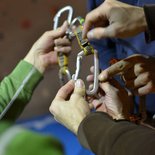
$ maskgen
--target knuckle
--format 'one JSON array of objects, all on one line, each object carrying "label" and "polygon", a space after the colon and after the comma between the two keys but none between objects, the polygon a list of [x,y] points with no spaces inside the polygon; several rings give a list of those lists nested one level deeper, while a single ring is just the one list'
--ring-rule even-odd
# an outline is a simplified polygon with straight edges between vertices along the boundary
[{"label": "knuckle", "polygon": [[91,14],[89,13],[87,14],[85,19],[87,20],[85,21],[89,21],[91,18]]},{"label": "knuckle", "polygon": [[149,89],[152,90],[154,89],[154,83],[152,79],[149,83]]},{"label": "knuckle", "polygon": [[139,64],[135,69],[135,73],[136,75],[141,73],[144,72],[144,68],[142,64]]},{"label": "knuckle", "polygon": [[49,111],[54,115],[58,113],[58,107],[56,105],[58,104],[55,104],[55,101],[53,101],[49,108]]},{"label": "knuckle", "polygon": [[146,72],[144,76],[145,81],[150,81],[151,80],[150,76],[151,78],[150,72]]},{"label": "knuckle", "polygon": [[49,36],[50,32],[51,31],[46,31],[46,33],[45,31],[43,35],[45,36]]},{"label": "knuckle", "polygon": [[125,61],[121,61],[117,63],[116,62],[116,67],[119,71],[123,71],[126,66],[126,65]]}]

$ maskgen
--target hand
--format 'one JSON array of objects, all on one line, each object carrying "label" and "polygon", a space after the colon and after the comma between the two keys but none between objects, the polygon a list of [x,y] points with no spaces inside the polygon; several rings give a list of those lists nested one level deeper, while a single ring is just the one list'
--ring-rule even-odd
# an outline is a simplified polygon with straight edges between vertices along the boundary
[{"label": "hand", "polygon": [[66,38],[66,35],[65,37],[56,39],[54,41],[55,45],[54,50],[55,52],[59,52],[63,53],[67,55],[69,55],[71,51],[71,41],[70,40]]},{"label": "hand", "polygon": [[[27,55],[24,59],[26,61],[30,63],[36,67],[41,73],[44,73],[46,69],[52,66],[57,63],[57,52],[54,51],[55,41],[57,39],[61,37],[64,37],[66,31],[68,26],[67,22],[64,22],[63,26],[55,30],[45,32],[35,43],[32,47],[31,49]],[[68,51],[67,49],[66,53]]]},{"label": "hand", "polygon": [[[85,92],[85,86],[82,80],[77,80],[74,87],[74,82],[71,80],[59,90],[49,109],[52,114],[54,115],[55,119],[65,126],[69,129],[76,134],[77,134],[78,128],[81,122],[90,112],[89,106],[85,99],[84,100]],[[67,98],[71,97],[70,98],[70,99]],[[73,91],[74,89],[74,93]]]},{"label": "hand", "polygon": [[155,58],[153,57],[141,55],[136,54],[136,55],[131,56],[116,63],[105,70],[99,75],[99,80],[101,81],[105,81],[117,74],[121,74],[123,79],[125,83],[127,88],[131,89],[133,92],[134,93],[140,95],[145,95],[149,93],[154,93],[155,91],[155,74],[154,70],[155,62]]},{"label": "hand", "polygon": [[[98,111],[104,112],[106,113],[114,119],[118,119],[117,120],[126,118],[127,120],[129,117],[129,113],[132,112],[133,108],[133,102],[131,94],[129,96],[129,92],[122,87],[117,81],[113,79],[107,82],[99,83],[100,84],[100,88],[98,90],[98,95],[97,93],[98,98],[96,100],[95,97],[89,97],[89,100],[93,105],[97,112]],[[90,75],[87,77],[87,81],[91,83],[93,82],[93,75]],[[93,67],[90,68],[91,72],[93,72]]]},{"label": "hand", "polygon": [[[114,37],[121,38],[130,37],[135,35],[141,32],[145,31],[145,30],[147,26],[144,13],[143,8],[137,7],[130,5],[114,0],[105,0],[100,6],[89,13],[87,15],[85,21],[83,33],[83,34],[84,39],[87,35],[88,39],[99,39],[107,37]],[[89,30],[93,28],[91,31]]]}]

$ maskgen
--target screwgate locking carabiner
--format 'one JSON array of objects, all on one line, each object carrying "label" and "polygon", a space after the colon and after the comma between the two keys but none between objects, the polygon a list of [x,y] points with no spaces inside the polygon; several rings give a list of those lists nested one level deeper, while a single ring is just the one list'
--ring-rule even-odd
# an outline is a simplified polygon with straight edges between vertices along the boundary
[{"label": "screwgate locking carabiner", "polygon": [[[60,84],[63,85],[65,84],[65,77],[66,75],[68,82],[71,78],[71,76],[68,66],[68,57],[64,54],[60,52],[58,52],[58,63],[60,68],[59,71],[59,76]],[[68,16],[67,20],[70,25],[72,19],[73,13],[73,8],[71,6],[67,6],[63,8],[58,11],[54,18],[54,24],[53,28],[54,30],[58,28],[59,20],[59,19],[64,12],[68,11]]]},{"label": "screwgate locking carabiner", "polygon": [[76,69],[75,73],[72,78],[74,79],[72,80],[77,80],[79,77],[81,62],[83,57],[86,56],[93,54],[94,56],[94,78],[93,89],[91,90],[86,90],[87,95],[95,95],[97,93],[98,87],[98,83],[99,67],[99,63],[97,51],[95,50],[94,49],[88,41],[87,39],[83,39],[82,37],[82,33],[83,27],[84,19],[80,17],[75,18],[72,22],[71,25],[73,25],[78,21],[80,25],[74,30],[74,33],[78,41],[78,43],[80,47],[82,50],[82,51],[78,53],[77,58],[76,65]]}]

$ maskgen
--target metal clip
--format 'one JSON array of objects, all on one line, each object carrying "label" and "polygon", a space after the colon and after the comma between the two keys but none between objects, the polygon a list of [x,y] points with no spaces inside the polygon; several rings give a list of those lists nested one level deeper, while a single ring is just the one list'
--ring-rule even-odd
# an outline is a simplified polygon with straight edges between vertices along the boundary
[{"label": "metal clip", "polygon": [[[68,82],[71,78],[71,76],[68,66],[68,58],[65,54],[58,52],[58,63],[60,68],[59,71],[59,76],[60,84],[63,85],[65,84],[65,76],[67,79]],[[68,15],[67,20],[70,25],[72,19],[73,13],[73,8],[71,6],[67,6],[63,8],[58,11],[54,18],[54,24],[53,28],[54,30],[58,28],[59,23],[59,19],[64,12],[68,11]]]},{"label": "metal clip", "polygon": [[74,33],[77,39],[79,45],[82,50],[82,51],[78,53],[77,58],[76,67],[76,71],[72,78],[74,79],[72,80],[77,80],[79,77],[80,70],[82,58],[85,56],[93,54],[94,56],[94,78],[93,89],[91,90],[86,90],[87,95],[95,95],[97,93],[98,87],[98,81],[99,69],[99,65],[98,54],[96,50],[94,50],[94,49],[91,45],[87,39],[83,39],[82,37],[82,33],[84,20],[82,17],[78,17],[76,18],[72,21],[71,25],[75,25],[75,24],[77,21],[80,25],[75,29]]},{"label": "metal clip", "polygon": [[[94,50],[94,81],[92,90],[86,90],[86,94],[91,96],[96,94],[98,90],[98,84],[99,86],[98,82],[99,68],[99,66],[98,55],[96,50]],[[84,51],[82,51],[78,53],[77,57],[76,66],[76,70],[74,75],[73,73],[72,79],[76,81],[79,77],[80,72],[81,68],[81,63],[84,56],[85,56]]]}]

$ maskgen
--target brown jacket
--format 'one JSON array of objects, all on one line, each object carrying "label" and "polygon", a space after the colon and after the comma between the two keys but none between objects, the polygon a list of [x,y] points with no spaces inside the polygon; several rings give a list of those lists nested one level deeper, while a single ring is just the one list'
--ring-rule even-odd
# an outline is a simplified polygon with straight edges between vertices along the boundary
[{"label": "brown jacket", "polygon": [[92,113],[85,118],[80,125],[78,132],[78,136],[79,140],[83,146],[91,150],[97,155],[155,155],[155,130],[139,125],[137,125],[127,121],[117,121],[117,122],[111,119],[107,114],[100,112],[94,112],[96,113]]}]

